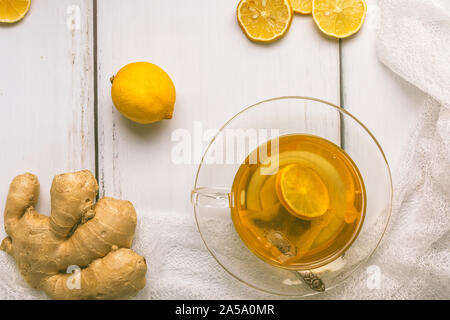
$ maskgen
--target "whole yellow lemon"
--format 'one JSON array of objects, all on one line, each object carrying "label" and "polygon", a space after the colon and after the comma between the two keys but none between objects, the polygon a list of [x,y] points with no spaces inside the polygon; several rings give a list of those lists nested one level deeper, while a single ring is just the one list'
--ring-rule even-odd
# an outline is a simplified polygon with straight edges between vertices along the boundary
[{"label": "whole yellow lemon", "polygon": [[112,86],[111,93],[113,102],[118,111],[127,118],[133,121],[143,124],[147,124],[159,121],[165,119],[171,119],[173,115],[176,93],[174,85],[171,79],[165,71],[159,67],[151,63],[145,62],[135,62],[124,66],[112,79]]}]

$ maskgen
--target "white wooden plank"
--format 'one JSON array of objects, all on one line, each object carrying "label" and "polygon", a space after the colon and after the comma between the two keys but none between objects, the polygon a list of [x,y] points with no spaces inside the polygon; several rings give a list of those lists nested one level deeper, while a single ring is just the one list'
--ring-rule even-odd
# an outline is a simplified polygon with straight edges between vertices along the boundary
[{"label": "white wooden plank", "polygon": [[[102,193],[131,200],[138,209],[166,212],[179,211],[192,215],[189,195],[193,185],[197,165],[174,165],[171,160],[171,149],[176,142],[171,142],[172,131],[183,127],[193,134],[195,121],[206,129],[219,127],[232,116],[246,106],[267,98],[285,95],[308,95],[339,103],[339,49],[336,41],[326,39],[319,34],[310,17],[296,16],[286,37],[280,41],[269,45],[260,45],[250,42],[241,31],[236,20],[236,1],[200,0],[194,2],[182,0],[135,0],[131,1],[111,0],[98,0],[98,9],[99,153],[99,162]],[[124,65],[135,61],[147,61],[157,64],[167,71],[173,80],[177,89],[177,99],[173,120],[146,126],[135,124],[122,117],[115,109],[111,100],[109,78]]]},{"label": "white wooden plank", "polygon": [[[1,168],[0,173],[0,207],[4,207],[7,192],[11,179],[16,175],[27,171],[37,174],[41,183],[41,195],[38,209],[48,214],[50,209],[49,192],[52,179],[55,174],[73,170],[86,169],[95,170],[94,110],[93,105],[93,48],[92,29],[93,23],[92,4],[90,0],[41,0],[32,2],[30,11],[23,21],[9,26],[0,25],[0,62],[1,66],[0,89],[0,143],[2,150],[0,157]],[[0,219],[0,237],[4,236],[3,219]]]},{"label": "white wooden plank", "polygon": [[[381,144],[392,167],[397,167],[400,163],[405,143],[407,142],[408,135],[416,118],[417,111],[425,99],[424,94],[392,72],[377,59],[375,42],[377,24],[379,20],[379,10],[376,0],[366,0],[368,8],[365,24],[358,34],[351,38],[342,41],[342,74],[343,106],[366,125],[372,132]],[[357,144],[353,148],[360,148]]]}]

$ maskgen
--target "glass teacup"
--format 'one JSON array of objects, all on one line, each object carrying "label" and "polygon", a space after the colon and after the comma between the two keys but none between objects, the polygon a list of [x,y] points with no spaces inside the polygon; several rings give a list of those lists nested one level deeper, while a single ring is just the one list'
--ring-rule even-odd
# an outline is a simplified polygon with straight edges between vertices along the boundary
[{"label": "glass teacup", "polygon": [[[303,97],[281,97],[260,102],[245,109],[228,121],[211,141],[206,150],[199,167],[192,196],[196,221],[202,238],[207,248],[222,267],[237,279],[255,288],[278,295],[301,296],[309,295],[333,288],[349,276],[370,257],[380,242],[388,223],[391,211],[392,193],[391,175],[384,153],[375,138],[363,124],[342,108],[318,99]],[[255,243],[261,241],[261,248],[266,247],[276,253],[272,261],[259,251],[253,248],[236,221],[236,209],[248,199],[250,192],[240,192],[236,195],[235,179],[243,163],[261,165],[262,175],[272,176],[280,189],[279,177],[282,166],[283,146],[277,145],[280,138],[291,136],[314,137],[340,148],[357,170],[362,186],[359,190],[364,193],[359,203],[361,217],[356,222],[354,230],[341,246],[331,254],[322,255],[320,259],[297,259],[295,265],[287,262],[299,257],[298,244],[291,244],[293,237],[283,236],[283,232],[261,227],[264,232],[253,234]],[[281,197],[283,205],[278,206],[285,216],[296,221],[288,212],[295,214]],[[307,227],[319,218],[299,217]],[[320,207],[308,213],[325,216],[326,207],[321,211]],[[268,148],[255,153],[256,148],[263,145]],[[258,207],[251,212],[258,217]],[[297,225],[290,223],[290,229]],[[303,153],[300,158],[308,157]],[[323,191],[318,195],[323,198]]]}]

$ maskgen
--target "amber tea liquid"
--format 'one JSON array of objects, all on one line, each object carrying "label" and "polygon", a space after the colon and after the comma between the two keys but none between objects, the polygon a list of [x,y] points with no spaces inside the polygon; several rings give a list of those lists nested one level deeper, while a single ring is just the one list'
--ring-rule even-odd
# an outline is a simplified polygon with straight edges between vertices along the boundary
[{"label": "amber tea liquid", "polygon": [[[338,256],[349,247],[357,235],[364,219],[366,200],[364,185],[358,169],[352,160],[340,147],[329,141],[316,136],[301,134],[295,134],[278,137],[278,155],[269,153],[274,140],[260,146],[249,155],[236,174],[232,189],[234,204],[231,210],[232,217],[236,230],[245,244],[252,252],[265,261],[276,266],[297,270],[320,266]],[[264,159],[259,159],[258,155],[268,155]],[[248,159],[258,159],[253,162]],[[319,216],[310,218],[314,214]]]}]

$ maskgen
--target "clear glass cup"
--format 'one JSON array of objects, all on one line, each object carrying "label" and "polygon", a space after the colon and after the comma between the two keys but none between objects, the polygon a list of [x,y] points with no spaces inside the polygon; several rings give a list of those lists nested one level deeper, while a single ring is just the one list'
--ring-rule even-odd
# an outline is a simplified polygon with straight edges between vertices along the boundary
[{"label": "clear glass cup", "polygon": [[364,220],[357,237],[347,249],[323,265],[311,268],[311,272],[321,280],[327,290],[337,286],[358,269],[375,251],[386,229],[391,214],[392,194],[392,184],[390,170],[385,156],[378,142],[368,129],[358,120],[344,109],[330,103],[317,99],[305,97],[280,97],[263,101],[244,109],[228,121],[210,142],[199,166],[191,199],[194,206],[195,217],[200,234],[207,248],[220,265],[234,277],[252,287],[274,294],[290,296],[304,296],[318,294],[304,280],[306,274],[293,270],[289,270],[274,266],[265,262],[252,253],[241,240],[233,224],[230,208],[235,200],[231,190],[235,175],[249,153],[266,141],[286,134],[310,134],[326,139],[341,147],[352,159],[360,171],[366,190],[366,210]]}]

